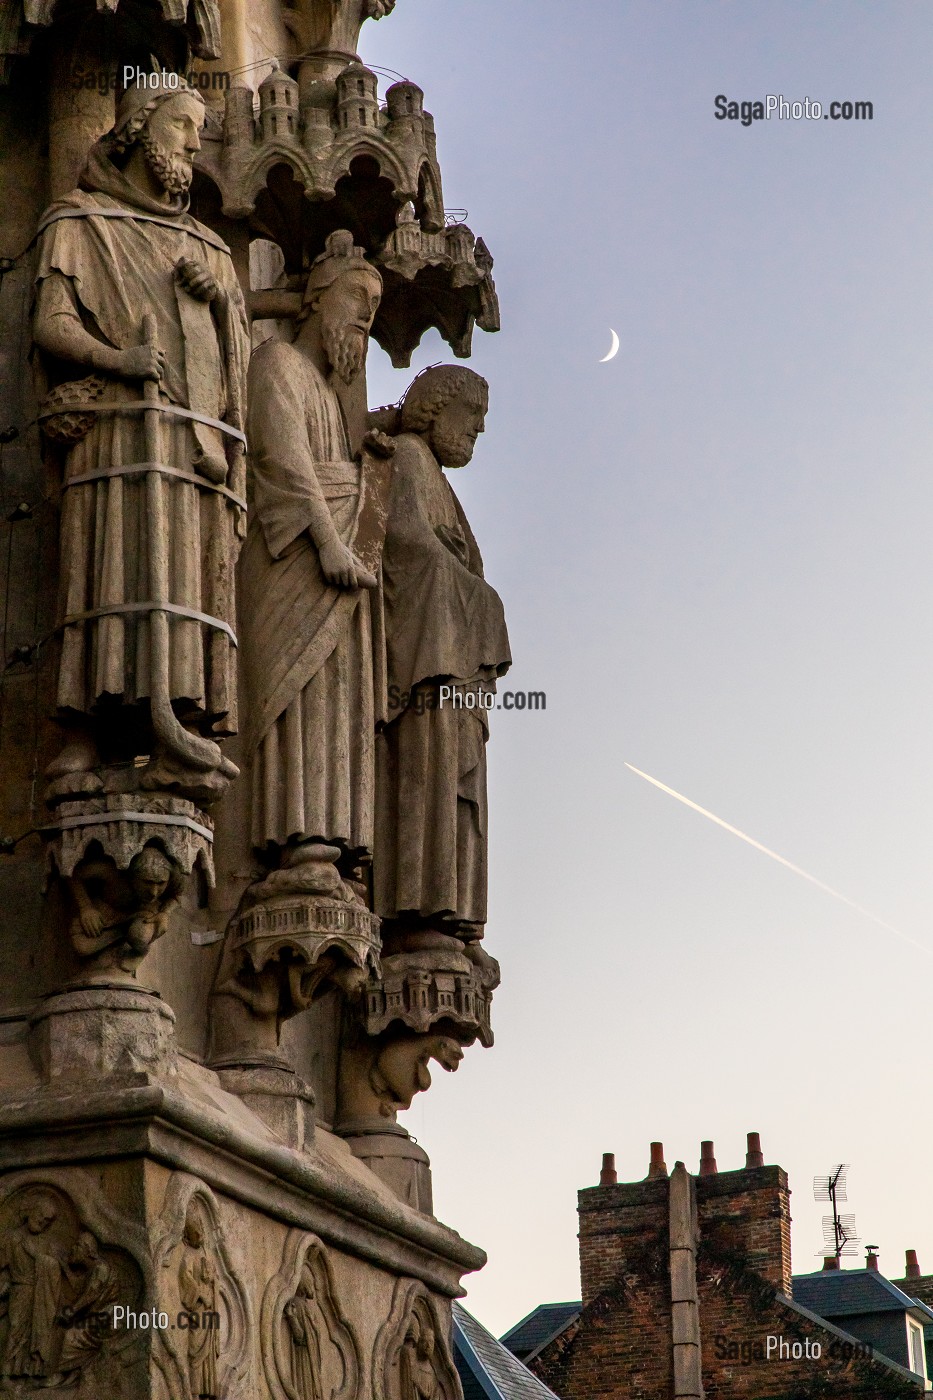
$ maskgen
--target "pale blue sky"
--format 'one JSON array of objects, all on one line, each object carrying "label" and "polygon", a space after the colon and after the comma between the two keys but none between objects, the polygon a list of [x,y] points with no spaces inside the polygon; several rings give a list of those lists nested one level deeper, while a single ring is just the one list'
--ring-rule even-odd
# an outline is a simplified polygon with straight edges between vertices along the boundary
[{"label": "pale blue sky", "polygon": [[[418,80],[436,119],[447,206],[465,206],[495,255],[504,331],[477,339],[473,364],[491,380],[491,415],[474,463],[455,481],[508,611],[516,663],[506,686],[547,690],[546,714],[494,714],[491,746],[491,892],[487,947],[503,964],[492,1051],[471,1050],[455,1078],[440,1071],[407,1120],[434,1160],[437,1213],[490,1252],[488,1268],[469,1282],[468,1306],[498,1333],[541,1301],[578,1297],[575,1190],[596,1182],[602,1151],[615,1150],[622,1180],[645,1175],[651,1138],[696,1170],[701,1138],[714,1138],[721,1169],[743,1165],[746,1130],[761,1131],[765,1155],[791,1172],[795,1268],[817,1268],[822,1208],[811,1201],[811,1177],[849,1160],[851,1210],[889,1275],[901,1274],[906,1246],[933,1272],[933,1230],[923,1173],[933,1145],[927,1088],[929,989],[933,983],[933,668],[931,664],[933,395],[933,10],[919,0],[399,0],[394,16],[364,30],[363,57]],[[625,759],[656,775],[918,939],[930,953],[909,947],[626,772]],[[716,122],[715,94],[873,101],[874,122]],[[375,349],[369,373],[372,402],[396,399],[407,380]],[[413,368],[448,355],[430,336]],[[600,365],[613,326],[622,338],[617,360]]]}]

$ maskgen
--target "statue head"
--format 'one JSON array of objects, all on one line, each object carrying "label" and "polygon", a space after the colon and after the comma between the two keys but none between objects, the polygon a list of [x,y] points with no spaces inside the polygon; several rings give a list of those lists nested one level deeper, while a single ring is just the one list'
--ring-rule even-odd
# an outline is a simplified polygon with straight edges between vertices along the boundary
[{"label": "statue head", "polygon": [[96,1262],[99,1256],[99,1246],[95,1237],[90,1231],[82,1230],[79,1235],[72,1252],[72,1259],[74,1263],[81,1265],[90,1265]]},{"label": "statue head", "polygon": [[57,1209],[52,1200],[46,1197],[38,1197],[29,1202],[23,1213],[23,1219],[29,1232],[35,1235],[42,1234],[53,1222],[57,1216]]},{"label": "statue head", "polygon": [[142,906],[150,907],[156,904],[168,893],[173,892],[177,881],[177,874],[172,863],[160,849],[153,845],[148,845],[134,857],[129,867],[130,879],[134,893]]},{"label": "statue head", "polygon": [[202,1246],[204,1239],[204,1232],[202,1222],[195,1203],[191,1200],[186,1212],[183,1234],[184,1243],[191,1247],[197,1249]]},{"label": "statue head", "polygon": [[299,321],[303,321],[313,314],[319,318],[323,346],[332,370],[344,383],[349,384],[357,377],[365,362],[369,333],[382,296],[382,278],[377,269],[366,260],[364,250],[354,245],[352,234],[346,230],[340,230],[327,237],[324,253],[315,260],[306,285]]},{"label": "statue head", "polygon": [[199,133],[204,123],[205,107],[202,98],[179,74],[163,72],[141,75],[139,82],[125,90],[118,104],[115,124],[110,136],[111,149],[117,154],[122,154],[139,145],[152,175],[168,194],[176,197],[186,193],[192,181],[194,157],[200,148]]},{"label": "statue head", "polygon": [[401,431],[418,433],[424,438],[441,464],[450,468],[463,467],[471,460],[477,436],[483,432],[488,405],[488,382],[473,371],[461,366],[443,365],[429,368],[416,377],[406,393],[401,409]]}]

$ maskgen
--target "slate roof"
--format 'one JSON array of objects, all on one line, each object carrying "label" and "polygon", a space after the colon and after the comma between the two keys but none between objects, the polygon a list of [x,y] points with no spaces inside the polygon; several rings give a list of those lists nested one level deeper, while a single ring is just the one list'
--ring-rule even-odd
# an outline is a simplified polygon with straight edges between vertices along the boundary
[{"label": "slate roof", "polygon": [[511,1352],[523,1361],[536,1352],[560,1332],[580,1313],[582,1306],[581,1301],[541,1304],[504,1334],[501,1339],[502,1344]]},{"label": "slate roof", "polygon": [[933,1322],[933,1312],[922,1303],[910,1297],[878,1272],[866,1269],[854,1270],[825,1271],[793,1277],[793,1299],[821,1317],[832,1319],[887,1312],[911,1312],[918,1321]]},{"label": "slate roof", "polygon": [[555,1394],[468,1312],[455,1301],[453,1311],[455,1361],[464,1391],[465,1400],[556,1400]]}]

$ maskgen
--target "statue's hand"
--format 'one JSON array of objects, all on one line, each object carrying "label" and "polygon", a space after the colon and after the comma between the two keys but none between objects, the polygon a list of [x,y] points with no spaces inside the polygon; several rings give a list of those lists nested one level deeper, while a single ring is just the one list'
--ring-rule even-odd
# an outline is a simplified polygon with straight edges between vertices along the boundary
[{"label": "statue's hand", "polygon": [[123,378],[141,380],[161,380],[165,370],[165,353],[149,344],[143,344],[120,351],[117,364],[117,371]]},{"label": "statue's hand", "polygon": [[388,458],[394,456],[396,445],[395,439],[380,430],[374,428],[369,430],[364,437],[364,445],[377,456]]},{"label": "statue's hand", "polygon": [[212,301],[220,295],[221,288],[206,264],[196,259],[180,259],[175,266],[175,277],[181,287],[197,300],[207,302]]},{"label": "statue's hand", "polygon": [[345,588],[374,588],[378,585],[375,576],[366,570],[350,549],[337,536],[319,548],[321,568],[327,582],[335,586]]},{"label": "statue's hand", "polygon": [[82,930],[87,937],[96,938],[101,934],[103,927],[103,921],[100,912],[92,906],[81,911],[79,917]]}]

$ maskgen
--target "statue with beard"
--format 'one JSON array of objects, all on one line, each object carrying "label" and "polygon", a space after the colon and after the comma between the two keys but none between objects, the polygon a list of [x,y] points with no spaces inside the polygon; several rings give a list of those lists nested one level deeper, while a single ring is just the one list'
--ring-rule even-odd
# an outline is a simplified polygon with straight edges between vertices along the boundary
[{"label": "statue with beard", "polygon": [[451,935],[473,945],[483,936],[487,895],[486,740],[496,678],[508,669],[511,659],[501,600],[484,578],[482,558],[467,519],[442,469],[468,465],[489,404],[487,382],[466,367],[440,366],[427,369],[413,382],[402,404],[382,565],[388,692],[388,721],[378,739],[376,844],[374,862],[375,910],[383,921],[383,944],[387,954],[443,946]]},{"label": "statue with beard", "polygon": [[333,233],[310,271],[294,343],[270,340],[253,354],[249,375],[249,434],[255,498],[241,564],[244,674],[249,703],[245,750],[251,769],[251,841],[273,868],[262,893],[316,892],[353,900],[352,887],[343,882],[371,859],[377,679],[374,674],[373,616],[370,599],[381,540],[368,454],[354,460],[337,384],[351,385],[364,366],[370,328],[381,298],[382,279],[346,230]]},{"label": "statue with beard", "polygon": [[214,740],[236,731],[236,689],[234,567],[244,520],[244,399],[249,342],[243,297],[224,241],[185,212],[205,105],[177,74],[163,73],[128,89],[119,101],[114,128],[93,146],[79,186],[45,212],[40,228],[34,339],[46,396],[39,415],[61,474],[60,627],[57,715],[67,735],[64,749],[49,770],[49,801],[68,800],[101,790],[100,765],[151,755],[139,785],[209,801],[236,772]]}]

